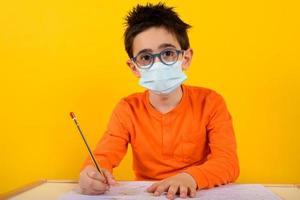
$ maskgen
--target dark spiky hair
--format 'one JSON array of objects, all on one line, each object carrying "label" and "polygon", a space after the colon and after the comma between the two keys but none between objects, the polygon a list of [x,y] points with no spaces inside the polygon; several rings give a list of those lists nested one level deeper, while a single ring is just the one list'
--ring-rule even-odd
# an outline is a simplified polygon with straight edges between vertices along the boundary
[{"label": "dark spiky hair", "polygon": [[181,49],[185,50],[189,48],[189,39],[187,33],[187,31],[191,26],[180,19],[178,15],[173,9],[173,7],[167,7],[164,3],[160,3],[156,4],[147,3],[146,5],[138,5],[131,10],[125,18],[126,22],[125,21],[126,29],[124,35],[125,48],[128,55],[131,59],[133,56],[133,41],[136,36],[140,33],[152,27],[164,27],[166,30],[175,35],[176,38],[181,47]]}]

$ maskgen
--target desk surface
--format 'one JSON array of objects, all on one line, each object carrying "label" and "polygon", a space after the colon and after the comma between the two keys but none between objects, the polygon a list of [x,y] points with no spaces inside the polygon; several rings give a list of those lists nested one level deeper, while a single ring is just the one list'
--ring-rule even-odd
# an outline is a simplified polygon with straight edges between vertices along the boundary
[{"label": "desk surface", "polygon": [[[39,199],[47,200],[51,200],[58,199],[58,197],[64,193],[68,192],[74,188],[77,187],[77,183],[74,181],[52,180],[43,180],[45,181],[40,181],[33,183],[9,193],[2,197],[0,199],[21,200],[41,200]],[[293,184],[262,184],[269,190],[276,194],[284,200],[300,200],[300,186]]]}]

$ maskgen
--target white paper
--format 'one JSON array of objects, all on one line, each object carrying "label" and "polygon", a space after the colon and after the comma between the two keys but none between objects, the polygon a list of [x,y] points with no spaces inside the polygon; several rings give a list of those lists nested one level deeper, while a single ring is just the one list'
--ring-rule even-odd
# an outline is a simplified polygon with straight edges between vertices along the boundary
[{"label": "white paper", "polygon": [[[153,196],[152,194],[145,191],[153,182],[145,181],[120,181],[117,186],[112,186],[109,191],[104,194],[100,195],[81,195],[78,191],[74,190],[61,196],[58,200],[99,200],[103,199],[110,200],[164,200],[168,198],[164,195],[157,197]],[[227,185],[221,186],[209,189],[202,190],[198,191],[195,199],[204,200],[279,200],[281,199],[263,186],[258,184],[229,184]],[[176,200],[177,199],[182,199],[177,196]]]}]

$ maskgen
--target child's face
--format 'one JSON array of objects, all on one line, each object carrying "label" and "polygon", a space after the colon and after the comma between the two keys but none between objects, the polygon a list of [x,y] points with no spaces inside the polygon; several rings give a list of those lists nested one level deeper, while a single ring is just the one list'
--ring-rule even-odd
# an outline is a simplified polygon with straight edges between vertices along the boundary
[{"label": "child's face", "polygon": [[[134,38],[133,45],[133,55],[135,56],[141,52],[141,51],[145,51],[152,54],[156,53],[160,53],[163,49],[170,48],[181,49],[179,44],[176,38],[172,33],[168,32],[165,28],[161,27],[152,27],[140,33]],[[180,56],[178,60],[182,60],[183,62],[182,66],[183,70],[187,69],[190,64],[192,56],[192,49],[187,49],[184,55],[185,56]],[[127,63],[133,73],[138,77],[140,77],[140,74],[138,70],[134,64],[131,60],[128,60]],[[159,58],[158,60],[157,56],[155,62],[159,62]]]}]

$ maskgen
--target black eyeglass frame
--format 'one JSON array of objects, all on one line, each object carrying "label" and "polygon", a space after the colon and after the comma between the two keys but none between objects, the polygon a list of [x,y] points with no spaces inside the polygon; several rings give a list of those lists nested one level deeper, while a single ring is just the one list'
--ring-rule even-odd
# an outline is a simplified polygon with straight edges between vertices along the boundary
[{"label": "black eyeglass frame", "polygon": [[[185,50],[171,49],[167,48],[169,49],[165,49],[159,53],[154,54],[142,52],[136,55],[135,57],[131,58],[131,59],[135,64],[138,68],[143,69],[150,69],[154,63],[156,57],[158,57],[161,62],[166,65],[172,65],[177,62],[180,54],[184,55]],[[152,59],[152,60],[151,64],[145,66],[141,66],[136,62],[137,58],[140,54],[142,54],[149,55]],[[172,63],[168,63],[163,60],[161,56],[163,56],[161,55],[167,51],[171,51],[169,50],[175,50],[176,54],[176,58]]]}]

